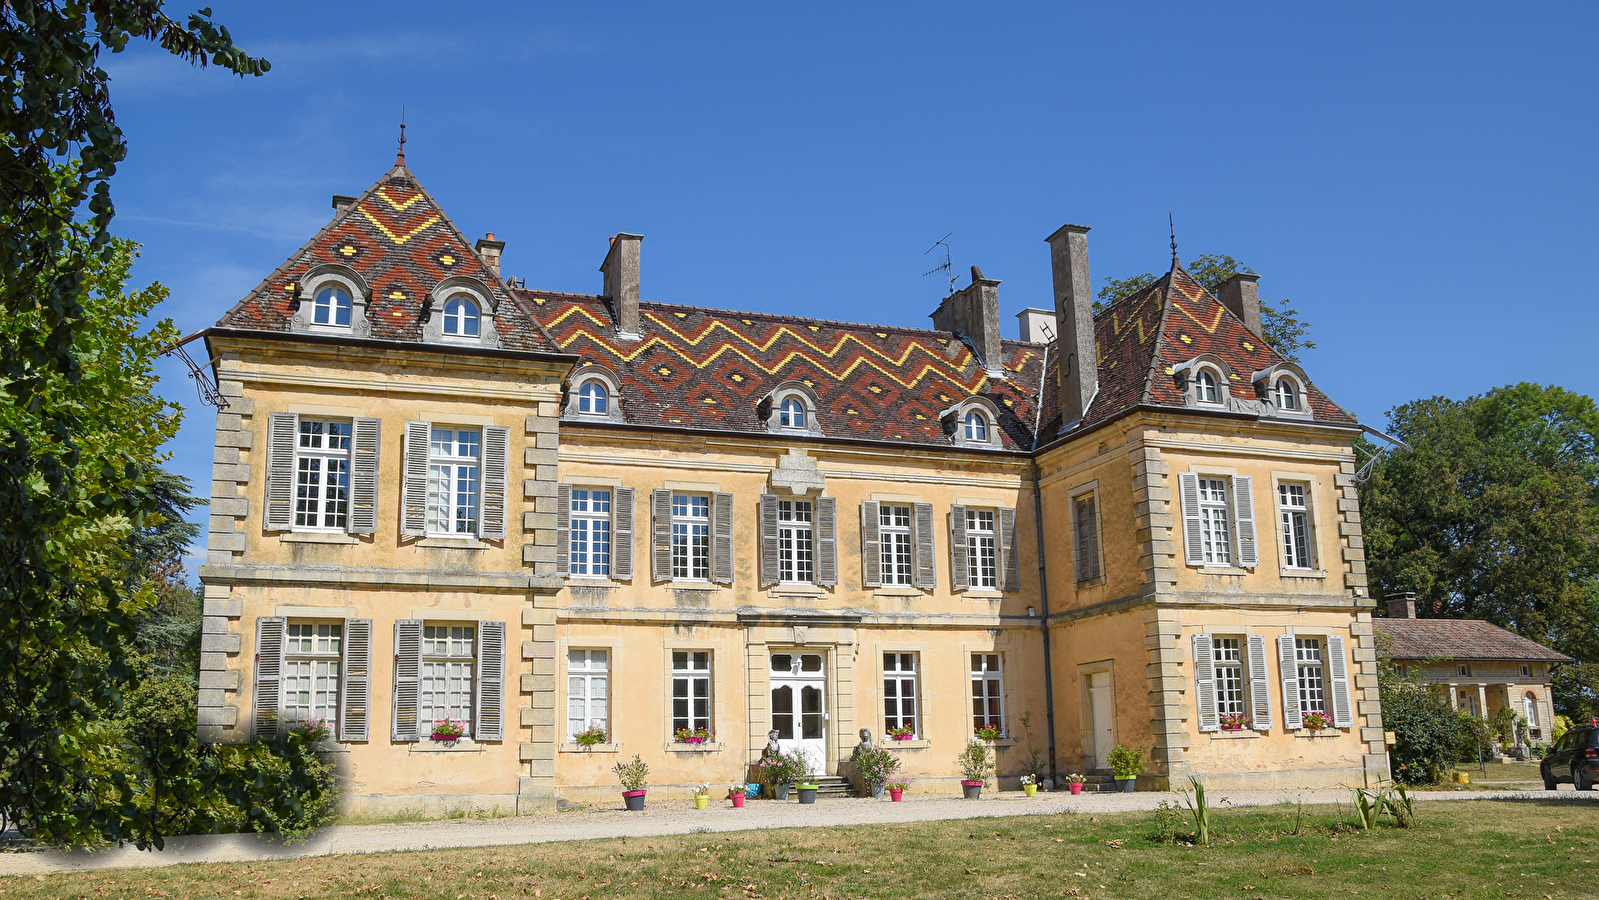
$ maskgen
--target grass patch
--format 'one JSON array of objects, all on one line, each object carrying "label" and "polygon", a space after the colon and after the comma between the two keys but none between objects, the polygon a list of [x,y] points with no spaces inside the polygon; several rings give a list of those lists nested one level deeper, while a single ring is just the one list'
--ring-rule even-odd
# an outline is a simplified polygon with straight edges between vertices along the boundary
[{"label": "grass patch", "polygon": [[1215,811],[1211,848],[1155,839],[1156,823],[1150,813],[1018,817],[961,821],[622,839],[513,847],[399,853],[201,866],[0,879],[5,899],[290,898],[374,897],[463,900],[646,898],[862,897],[1019,898],[1345,898],[1352,893],[1387,898],[1562,898],[1594,896],[1593,872],[1599,871],[1599,804],[1520,801],[1422,804],[1417,827],[1358,832],[1350,808],[1284,806]]}]

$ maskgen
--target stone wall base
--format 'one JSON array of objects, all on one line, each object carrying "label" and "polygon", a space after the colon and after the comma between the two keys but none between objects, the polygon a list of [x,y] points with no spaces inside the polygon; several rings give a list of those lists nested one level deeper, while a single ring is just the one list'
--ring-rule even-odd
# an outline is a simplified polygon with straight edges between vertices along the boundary
[{"label": "stone wall base", "polygon": [[519,796],[514,794],[414,794],[410,795],[346,795],[340,798],[340,814],[347,815],[404,818],[414,817],[419,820],[510,816],[518,814]]},{"label": "stone wall base", "polygon": [[[1368,781],[1368,766],[1352,766],[1253,772],[1231,772],[1195,773],[1209,790],[1283,790],[1375,786],[1376,781]],[[1169,777],[1161,775],[1145,775],[1138,779],[1137,790],[1177,790],[1189,787],[1187,776]],[[1384,781],[1387,775],[1385,756],[1382,774]]]}]

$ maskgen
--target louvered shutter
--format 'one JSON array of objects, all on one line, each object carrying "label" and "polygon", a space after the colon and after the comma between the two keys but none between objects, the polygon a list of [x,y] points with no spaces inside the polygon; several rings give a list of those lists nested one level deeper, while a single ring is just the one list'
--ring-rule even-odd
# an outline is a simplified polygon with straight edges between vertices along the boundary
[{"label": "louvered shutter", "polygon": [[914,503],[913,532],[913,544],[915,557],[915,584],[919,589],[932,590],[937,587],[934,529],[934,511],[932,503]]},{"label": "louvered shutter", "polygon": [[1195,666],[1196,700],[1199,730],[1204,733],[1218,731],[1220,727],[1217,703],[1212,636],[1208,634],[1194,634],[1192,640]]},{"label": "louvered shutter", "polygon": [[1238,563],[1241,567],[1253,568],[1259,565],[1259,555],[1253,504],[1252,479],[1248,476],[1234,476],[1233,481],[1233,490],[1238,542]]},{"label": "louvered shutter", "polygon": [[280,718],[282,678],[284,663],[286,619],[279,617],[263,617],[257,619],[255,654],[255,690],[253,706],[254,734],[258,737],[271,737],[277,735]]},{"label": "louvered shutter", "polygon": [[426,536],[426,514],[430,425],[422,421],[407,421],[405,427],[402,468],[402,534],[408,536]]},{"label": "louvered shutter", "polygon": [[372,619],[347,619],[344,624],[342,647],[341,674],[342,679],[339,697],[338,726],[338,740],[345,741],[369,741],[370,701],[370,682],[373,624]]},{"label": "louvered shutter", "polygon": [[733,552],[732,546],[733,536],[733,505],[734,499],[732,493],[718,492],[712,496],[712,581],[721,584],[731,584],[734,579]]},{"label": "louvered shutter", "polygon": [[1097,499],[1095,494],[1089,494],[1075,500],[1077,532],[1077,570],[1079,582],[1089,581],[1100,577],[1101,571],[1097,514]]},{"label": "louvered shutter", "polygon": [[419,687],[423,622],[416,619],[404,619],[395,621],[395,648],[394,671],[395,687],[392,738],[396,741],[420,741],[419,716]]},{"label": "louvered shutter", "polygon": [[482,500],[479,521],[479,538],[491,540],[501,540],[507,537],[507,509],[509,462],[509,428],[504,426],[486,426],[483,431],[482,486]]},{"label": "louvered shutter", "polygon": [[1264,635],[1251,634],[1246,637],[1247,648],[1252,727],[1258,731],[1268,731],[1272,726],[1272,708],[1270,696],[1266,646]]},{"label": "louvered shutter", "polygon": [[556,575],[566,577],[570,575],[570,544],[572,487],[566,484],[559,484],[557,488],[556,536]]},{"label": "louvered shutter", "polygon": [[1297,730],[1303,727],[1297,677],[1297,665],[1295,651],[1295,638],[1291,635],[1281,635],[1277,637],[1279,652],[1280,674],[1282,683],[1285,726],[1288,730]]},{"label": "louvered shutter", "polygon": [[298,415],[293,413],[271,413],[269,417],[269,432],[266,489],[266,529],[271,530],[288,530],[292,528],[295,485],[295,456],[298,438]]},{"label": "louvered shutter", "polygon": [[379,419],[358,417],[353,420],[350,489],[350,520],[349,532],[353,534],[373,534],[376,530],[378,496],[378,476],[381,435],[381,423]]},{"label": "louvered shutter", "polygon": [[761,545],[760,578],[762,587],[778,583],[780,567],[778,528],[778,497],[774,494],[762,494],[760,498],[761,532]]},{"label": "louvered shutter", "polygon": [[862,581],[863,587],[872,588],[880,587],[882,583],[882,569],[880,519],[880,502],[867,500],[861,503],[861,535]]},{"label": "louvered shutter", "polygon": [[816,511],[817,551],[816,582],[819,586],[836,586],[838,581],[837,546],[836,497],[818,497]]},{"label": "louvered shutter", "polygon": [[1190,565],[1204,565],[1203,533],[1200,510],[1198,476],[1191,472],[1179,473],[1180,501],[1184,527],[1185,562]]},{"label": "louvered shutter", "polygon": [[1332,715],[1334,727],[1347,728],[1353,726],[1353,712],[1349,686],[1347,661],[1345,655],[1345,640],[1342,636],[1332,635],[1326,638]]},{"label": "louvered shutter", "polygon": [[1020,591],[1019,553],[1016,541],[1016,509],[1000,507],[997,511],[999,538],[998,558],[1004,570],[998,583],[1003,591]]},{"label": "louvered shutter", "polygon": [[633,488],[618,487],[613,494],[613,521],[611,575],[614,580],[629,580],[633,578],[634,560],[634,543],[635,497]]},{"label": "louvered shutter", "polygon": [[958,592],[967,590],[969,586],[967,537],[966,528],[966,509],[962,504],[951,505],[949,516],[949,527],[951,539],[952,590]]},{"label": "louvered shutter", "polygon": [[473,736],[476,741],[503,741],[504,722],[505,666],[506,627],[504,622],[482,621],[478,627],[477,704]]},{"label": "louvered shutter", "polygon": [[653,515],[652,548],[653,579],[657,581],[668,581],[672,579],[671,537],[672,494],[670,490],[658,489],[652,492],[652,511]]}]

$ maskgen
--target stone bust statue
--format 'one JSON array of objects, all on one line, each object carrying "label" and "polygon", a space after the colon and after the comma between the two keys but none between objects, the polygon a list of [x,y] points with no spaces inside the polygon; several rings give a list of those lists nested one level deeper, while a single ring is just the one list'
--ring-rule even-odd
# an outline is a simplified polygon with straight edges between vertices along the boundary
[{"label": "stone bust statue", "polygon": [[854,749],[852,755],[852,759],[859,755],[864,750],[868,750],[873,747],[872,734],[869,728],[864,727],[860,729],[859,734],[861,739],[859,744]]},{"label": "stone bust statue", "polygon": [[778,740],[778,731],[774,729],[768,732],[768,741],[762,753],[763,758],[770,758],[776,756],[782,752]]}]

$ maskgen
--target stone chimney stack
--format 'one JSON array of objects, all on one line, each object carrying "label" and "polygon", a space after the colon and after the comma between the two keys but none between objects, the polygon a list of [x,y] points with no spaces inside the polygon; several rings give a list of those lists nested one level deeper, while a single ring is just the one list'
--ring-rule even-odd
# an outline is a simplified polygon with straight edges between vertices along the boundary
[{"label": "stone chimney stack", "polygon": [[332,208],[337,212],[341,211],[345,208],[355,203],[358,198],[353,196],[335,194],[332,197]]},{"label": "stone chimney stack", "polygon": [[975,264],[971,267],[972,283],[968,288],[949,295],[931,316],[935,329],[955,333],[970,341],[987,373],[995,378],[1003,375],[1003,354],[1001,340],[998,295],[1000,281],[986,278]]},{"label": "stone chimney stack", "polygon": [[1063,432],[1075,427],[1081,422],[1097,392],[1097,347],[1094,330],[1093,305],[1086,239],[1090,227],[1066,224],[1045,240],[1050,244],[1057,320],[1059,324],[1057,355]]},{"label": "stone chimney stack", "polygon": [[1417,619],[1417,605],[1416,596],[1414,592],[1388,594],[1385,599],[1386,607],[1385,618]]},{"label": "stone chimney stack", "polygon": [[615,319],[619,338],[636,340],[642,336],[639,303],[640,275],[640,251],[643,235],[620,233],[611,239],[610,248],[600,270],[603,274],[603,297],[610,301]]},{"label": "stone chimney stack", "polygon": [[1218,287],[1216,294],[1221,303],[1241,318],[1248,329],[1257,336],[1262,336],[1262,318],[1258,287],[1259,275],[1238,273],[1234,275]]},{"label": "stone chimney stack", "polygon": [[506,242],[496,240],[494,233],[490,232],[486,236],[475,243],[475,248],[486,264],[495,274],[499,274],[501,256]]},{"label": "stone chimney stack", "polygon": [[1051,309],[1026,308],[1018,314],[1020,341],[1032,343],[1049,343],[1058,335],[1059,327],[1055,311]]}]

